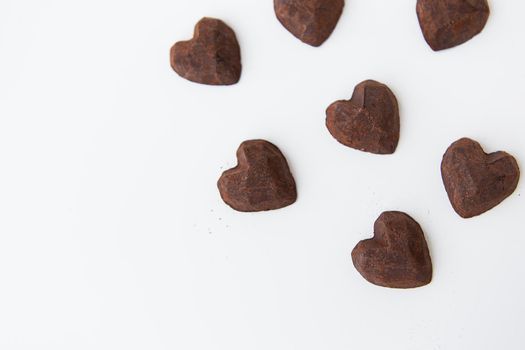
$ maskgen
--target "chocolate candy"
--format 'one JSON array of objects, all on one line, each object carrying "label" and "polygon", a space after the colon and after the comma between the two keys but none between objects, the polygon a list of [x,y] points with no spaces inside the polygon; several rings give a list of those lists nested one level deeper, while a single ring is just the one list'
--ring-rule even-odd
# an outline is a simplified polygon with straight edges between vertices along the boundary
[{"label": "chocolate candy", "polygon": [[284,27],[296,37],[305,43],[316,47],[321,45],[331,34],[335,28],[340,17],[344,6],[344,0],[274,0],[274,9],[278,19]]},{"label": "chocolate candy", "polygon": [[470,218],[481,214],[496,206],[513,193],[517,186],[520,174],[517,162],[510,154],[501,151],[489,154],[485,153],[479,143],[467,138],[462,138],[451,145],[444,154],[441,166],[442,179],[450,201],[455,211],[463,218]]},{"label": "chocolate candy", "polygon": [[297,198],[296,185],[285,158],[279,149],[270,142],[263,140],[244,141],[237,150],[238,165],[224,172],[218,181],[218,186],[222,199],[235,210],[243,212],[254,212],[272,210],[288,206],[295,202]]},{"label": "chocolate candy", "polygon": [[192,40],[178,42],[171,48],[170,57],[171,66],[180,76],[188,80],[198,83],[212,85],[231,85],[237,83],[240,78],[242,69],[241,64],[240,48],[235,34],[233,30],[220,20],[211,18],[204,18],[199,21],[195,27],[194,36]]},{"label": "chocolate candy", "polygon": [[352,252],[352,258],[354,266],[363,277],[371,283],[380,286],[392,288],[416,288],[430,283],[432,278],[432,264],[426,241],[422,230],[419,224],[407,214],[395,211],[383,212],[374,224],[374,237],[358,243]]},{"label": "chocolate candy", "polygon": [[326,126],[334,138],[341,143],[349,147],[368,152],[379,154],[390,154],[394,152],[398,144],[400,128],[399,112],[396,98],[390,89],[385,85],[372,80],[366,80],[355,87],[352,97],[349,101],[344,100],[335,102],[329,106],[326,112]]},{"label": "chocolate candy", "polygon": [[461,44],[469,40],[482,31],[489,17],[489,7],[486,0],[418,0],[417,5],[417,13],[422,31],[426,41],[434,51],[450,48]]}]

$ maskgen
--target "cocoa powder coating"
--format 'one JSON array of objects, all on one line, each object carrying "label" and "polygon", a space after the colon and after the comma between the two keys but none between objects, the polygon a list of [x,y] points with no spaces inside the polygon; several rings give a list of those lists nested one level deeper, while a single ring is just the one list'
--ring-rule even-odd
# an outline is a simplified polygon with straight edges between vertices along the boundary
[{"label": "cocoa powder coating", "polygon": [[381,214],[374,224],[374,237],[358,243],[352,252],[352,258],[354,266],[363,277],[371,283],[380,286],[392,288],[415,288],[430,284],[432,277],[432,264],[424,234],[419,224],[407,214],[395,211],[389,211]]},{"label": "cocoa powder coating", "polygon": [[514,157],[507,153],[502,151],[486,154],[478,142],[467,138],[462,138],[451,145],[444,154],[441,166],[442,179],[450,201],[455,211],[463,218],[470,218],[481,214],[496,206],[513,193],[519,182],[520,173],[518,165]]},{"label": "cocoa powder coating", "polygon": [[482,31],[488,19],[490,10],[486,0],[418,0],[416,9],[420,25],[425,39],[431,48],[435,51],[446,49],[459,45],[469,40]]},{"label": "cocoa powder coating", "polygon": [[204,18],[199,21],[195,27],[194,36],[192,40],[178,42],[171,48],[170,57],[170,62],[173,69],[182,77],[193,82],[211,85],[231,85],[237,83],[240,79],[242,67],[241,62],[240,48],[234,31],[221,20],[210,18]]},{"label": "cocoa powder coating", "polygon": [[371,80],[367,80],[357,85],[350,100],[337,101],[330,105],[327,110],[326,126],[336,140],[345,145],[359,150],[377,154],[393,154],[398,144],[400,129],[399,109],[396,98],[390,89],[384,84]]},{"label": "cocoa powder coating", "polygon": [[281,24],[291,33],[306,44],[317,47],[327,40],[335,28],[340,17],[344,6],[344,0],[274,0],[274,9],[277,17]]},{"label": "cocoa powder coating", "polygon": [[237,151],[238,166],[224,172],[218,181],[218,186],[222,199],[235,210],[243,212],[254,212],[272,210],[282,208],[290,205],[296,201],[297,197],[296,185],[284,156],[276,146],[266,140],[250,140],[242,143]]}]

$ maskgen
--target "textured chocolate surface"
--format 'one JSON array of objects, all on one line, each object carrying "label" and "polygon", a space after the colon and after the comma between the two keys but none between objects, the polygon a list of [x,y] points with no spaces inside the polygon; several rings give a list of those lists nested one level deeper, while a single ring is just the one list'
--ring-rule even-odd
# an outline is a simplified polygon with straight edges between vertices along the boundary
[{"label": "textured chocolate surface", "polygon": [[390,154],[394,152],[398,144],[400,129],[399,111],[397,101],[391,90],[385,85],[372,80],[367,80],[356,86],[352,97],[349,101],[343,100],[335,102],[329,106],[326,112],[326,126],[336,140],[345,145],[359,150],[379,154]]},{"label": "textured chocolate surface", "polygon": [[238,82],[240,78],[242,69],[241,64],[240,48],[235,34],[233,30],[220,20],[211,18],[204,18],[199,21],[195,27],[194,36],[192,40],[178,42],[171,48],[170,57],[170,62],[173,69],[182,77],[188,80],[198,83],[212,85],[231,85]]},{"label": "textured chocolate surface", "polygon": [[340,17],[344,6],[344,0],[274,0],[274,9],[278,19],[284,27],[296,37],[305,43],[315,47],[320,46],[323,42],[327,40],[335,28]]},{"label": "textured chocolate surface", "polygon": [[242,143],[237,151],[238,166],[224,172],[217,183],[222,199],[235,210],[246,212],[253,212],[277,209],[288,206],[295,202],[297,198],[296,185],[285,158],[279,149],[271,143],[263,140],[250,140]]},{"label": "textured chocolate surface", "polygon": [[490,10],[486,0],[418,0],[417,5],[417,13],[422,31],[425,39],[432,49],[436,51],[453,47],[461,44],[469,40],[482,31],[488,19]]},{"label": "textured chocolate surface", "polygon": [[374,225],[374,238],[360,241],[351,253],[354,266],[365,279],[375,285],[392,288],[416,288],[430,283],[432,278],[432,264],[424,234],[419,224],[407,214],[401,212],[392,211],[382,213]]},{"label": "textured chocolate surface", "polygon": [[496,206],[513,193],[518,184],[520,175],[519,167],[514,157],[503,151],[486,154],[478,142],[467,138],[462,138],[451,145],[444,154],[441,166],[442,177],[447,194],[454,209],[462,218],[468,218],[479,215]]}]

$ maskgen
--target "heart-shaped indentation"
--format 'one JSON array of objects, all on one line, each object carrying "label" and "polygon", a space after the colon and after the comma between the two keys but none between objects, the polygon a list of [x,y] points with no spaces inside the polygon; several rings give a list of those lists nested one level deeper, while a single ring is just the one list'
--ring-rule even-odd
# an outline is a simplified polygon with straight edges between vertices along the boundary
[{"label": "heart-shaped indentation", "polygon": [[235,210],[246,212],[253,212],[277,209],[290,205],[296,201],[297,197],[296,185],[284,156],[276,146],[266,140],[250,140],[242,143],[237,150],[238,165],[224,172],[218,181],[218,186],[222,199]]},{"label": "heart-shaped indentation", "polygon": [[451,145],[444,154],[441,166],[442,177],[447,194],[454,209],[462,218],[470,218],[481,214],[496,206],[513,193],[519,182],[520,173],[518,165],[514,157],[507,153],[502,151],[486,154],[479,143],[467,138],[462,138]]},{"label": "heart-shaped indentation", "polygon": [[335,28],[340,17],[344,6],[344,0],[274,0],[274,9],[278,19],[284,27],[296,37],[305,43],[315,47],[320,46],[323,42],[327,40]]},{"label": "heart-shaped indentation", "polygon": [[352,98],[348,101],[344,100],[337,101],[330,105],[327,110],[326,126],[336,140],[345,145],[359,150],[379,154],[390,154],[394,152],[398,144],[400,128],[399,113],[397,101],[391,90],[385,85],[372,80],[367,80],[357,85],[354,90]]},{"label": "heart-shaped indentation", "polygon": [[487,0],[418,0],[417,5],[417,13],[420,25],[425,39],[431,48],[435,51],[446,49],[459,45],[469,40],[482,31],[488,19],[490,11]]},{"label": "heart-shaped indentation", "polygon": [[170,62],[173,69],[182,77],[188,80],[198,83],[212,85],[231,85],[237,83],[240,79],[242,67],[241,62],[240,48],[234,31],[221,20],[210,18],[204,18],[199,21],[195,27],[194,36],[192,40],[178,42],[171,48],[170,57]]},{"label": "heart-shaped indentation", "polygon": [[352,252],[352,258],[354,266],[365,279],[375,285],[392,288],[416,288],[430,283],[432,278],[432,264],[424,234],[419,224],[407,214],[401,212],[392,211],[382,213],[374,225],[374,237],[358,243]]}]

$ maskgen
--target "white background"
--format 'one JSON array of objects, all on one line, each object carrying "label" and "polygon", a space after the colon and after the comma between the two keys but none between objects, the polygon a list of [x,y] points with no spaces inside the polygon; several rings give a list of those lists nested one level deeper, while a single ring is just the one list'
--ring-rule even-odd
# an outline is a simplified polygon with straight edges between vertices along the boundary
[{"label": "white background", "polygon": [[[525,2],[518,0],[490,1],[492,13],[482,34],[460,47],[436,53],[423,40],[415,12],[415,0],[348,0],[339,24],[330,39],[321,48],[312,48],[295,39],[276,21],[271,0],[70,1],[4,0],[0,1],[0,349],[40,349],[314,350],[373,349],[523,349],[525,345],[525,245],[523,180],[514,194],[498,207],[475,219],[463,220],[452,210],[442,185],[439,168],[442,155],[451,142],[466,135],[479,141],[488,152],[505,149],[525,165],[524,110]],[[435,273],[431,285],[415,290],[391,290],[368,284],[353,267],[349,254],[358,241],[371,236],[374,221],[383,210],[403,210],[415,218],[426,232]],[[298,203],[279,211],[251,214],[234,212],[221,201],[215,184],[222,171],[236,164],[235,152],[241,141],[260,137],[275,143],[286,155],[298,185]],[[399,99],[403,134],[394,156],[371,155],[341,146],[324,127],[325,109],[333,100],[350,98],[355,84],[370,78],[388,84]],[[194,24],[203,16],[220,17],[236,31],[242,48],[243,72],[240,83],[230,87],[210,87],[184,81],[170,69],[168,55],[172,43],[192,37]]]}]

